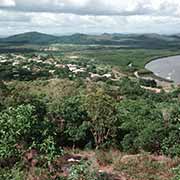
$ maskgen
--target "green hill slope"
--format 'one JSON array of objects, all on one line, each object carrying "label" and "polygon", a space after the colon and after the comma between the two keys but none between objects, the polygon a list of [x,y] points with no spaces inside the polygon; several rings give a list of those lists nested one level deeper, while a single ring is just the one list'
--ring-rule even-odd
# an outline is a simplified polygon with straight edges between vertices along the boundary
[{"label": "green hill slope", "polygon": [[56,40],[56,37],[52,35],[45,34],[37,32],[27,32],[29,33],[17,34],[19,35],[9,36],[11,37],[1,39],[0,43],[1,42],[5,43],[22,44],[41,44],[45,43],[45,44]]},{"label": "green hill slope", "polygon": [[37,32],[30,32],[21,34],[11,36],[7,38],[1,38],[0,40],[0,44],[16,44],[14,45],[23,44],[50,44],[55,43],[76,44],[83,44],[87,45],[91,44],[102,45],[116,45],[124,47],[137,48],[179,48],[180,46],[180,37],[177,33],[177,35],[171,35],[148,34],[117,34],[119,33],[110,34],[106,33],[99,35],[75,34],[68,36],[55,36],[41,33]]}]

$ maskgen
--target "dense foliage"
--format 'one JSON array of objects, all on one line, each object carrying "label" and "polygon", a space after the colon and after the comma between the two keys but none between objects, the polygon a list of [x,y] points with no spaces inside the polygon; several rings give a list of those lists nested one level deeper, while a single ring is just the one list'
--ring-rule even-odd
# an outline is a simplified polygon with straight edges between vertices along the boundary
[{"label": "dense foliage", "polygon": [[[58,165],[59,158],[64,154],[63,148],[100,149],[106,150],[112,147],[121,151],[135,154],[143,151],[160,155],[165,155],[171,157],[180,157],[180,91],[178,87],[171,92],[162,91],[158,93],[142,88],[142,86],[155,87],[158,85],[153,81],[144,81],[131,77],[119,77],[115,79],[92,81],[87,74],[75,75],[66,67],[63,69],[55,69],[54,74],[49,73],[58,64],[49,64],[44,65],[44,61],[48,60],[46,56],[39,59],[43,61],[39,64],[30,63],[29,67],[35,68],[34,72],[22,70],[4,63],[0,68],[0,87],[0,178],[9,180],[11,179],[20,180],[25,179],[29,176],[28,172],[42,175],[42,180],[57,178],[64,179],[56,173],[61,171]],[[137,56],[143,61],[137,61],[136,51],[127,51],[131,54],[123,55],[121,50],[115,50],[116,54],[112,56],[112,52],[106,51],[105,54],[101,52],[97,55],[90,52],[83,52],[84,56],[95,57],[99,59],[94,65],[82,59],[82,61],[76,62],[76,67],[86,68],[88,72],[97,73],[101,75],[108,73],[111,67],[104,64],[112,64],[108,62],[113,59],[122,58],[125,60],[113,64],[128,68],[127,67],[129,63],[134,63],[134,67],[128,69],[130,73],[137,69],[142,67],[149,58],[158,56],[160,52],[149,51],[150,56],[146,50],[139,51],[143,54]],[[85,160],[69,167],[69,175],[68,180],[102,179],[97,172],[89,170],[90,166]],[[11,74],[11,70],[20,75]],[[33,173],[27,168],[34,169]],[[37,67],[41,67],[40,71],[37,71]],[[53,57],[48,57],[53,61]],[[104,61],[102,66],[102,56]],[[180,170],[177,167],[175,171]],[[167,51],[167,55],[171,52]],[[62,66],[64,62],[60,62]]]},{"label": "dense foliage", "polygon": [[[165,93],[159,94],[155,94],[146,90],[141,89],[138,83],[128,79],[125,79],[114,84],[118,87],[116,90],[111,89],[113,85],[102,85],[94,83],[90,87],[77,81],[76,84],[80,83],[76,94],[71,96],[71,91],[66,94],[57,91],[54,98],[48,89],[51,83],[43,84],[40,83],[38,89],[44,88],[44,92],[38,93],[31,83],[32,89],[25,88],[30,83],[21,83],[17,86],[12,87],[3,85],[2,99],[4,93],[7,97],[2,102],[2,110],[0,118],[2,143],[1,156],[8,155],[5,150],[10,147],[14,150],[14,146],[20,143],[29,147],[32,142],[42,142],[42,135],[44,130],[51,134],[46,135],[51,137],[55,132],[59,138],[57,145],[64,144],[72,144],[79,146],[78,144],[85,145],[89,143],[96,147],[109,143],[118,146],[126,151],[137,152],[142,149],[148,151],[175,156],[180,154],[179,147],[180,132],[179,131],[180,124],[179,119],[180,114],[178,98],[171,98],[175,95]],[[8,141],[9,145],[5,147]],[[167,110],[168,106],[172,107]],[[11,153],[11,150],[7,151]],[[54,92],[56,91],[54,87]]]}]

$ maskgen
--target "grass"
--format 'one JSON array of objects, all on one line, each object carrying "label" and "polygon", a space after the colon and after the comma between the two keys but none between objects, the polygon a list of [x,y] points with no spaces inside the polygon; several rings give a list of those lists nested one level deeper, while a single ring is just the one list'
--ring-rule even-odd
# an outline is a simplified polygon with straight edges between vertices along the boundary
[{"label": "grass", "polygon": [[[94,155],[90,157],[97,160],[96,161],[100,169],[104,170],[107,173],[112,173],[112,175],[117,176],[122,176],[126,177],[127,180],[169,180],[174,179],[175,175],[172,170],[173,169],[178,166],[179,162],[180,164],[180,159],[171,159],[167,157],[163,156],[157,156],[142,152],[141,154],[134,155],[130,155],[123,153],[118,150],[110,149],[112,150],[97,150]],[[89,154],[93,154],[90,152],[89,150]]]},{"label": "grass", "polygon": [[115,178],[120,177],[128,180],[175,180],[173,179],[178,180],[175,173],[177,173],[177,167],[180,162],[180,159],[173,159],[163,156],[158,156],[147,153],[142,152],[142,153],[134,155],[130,155],[119,151],[120,150],[111,149],[109,150],[103,150],[89,151],[85,151],[79,150],[78,152],[78,156],[86,157],[88,159],[92,162],[93,167],[110,176]]},{"label": "grass", "polygon": [[112,153],[107,152],[109,151],[96,150],[95,156],[97,161],[99,165],[104,166],[109,165],[113,163],[113,160]]},{"label": "grass", "polygon": [[[119,46],[107,46],[99,45],[101,46],[80,45],[72,45],[54,44],[56,45],[51,45],[51,47],[55,47],[59,50],[55,51],[51,51],[47,52],[44,53],[51,54],[57,57],[57,59],[61,60],[63,59],[69,61],[69,56],[73,55],[81,57],[76,61],[84,62],[88,62],[94,64],[98,64],[114,66],[118,67],[123,71],[127,72],[135,70],[140,70],[144,69],[145,65],[152,60],[162,57],[172,56],[174,55],[178,55],[180,54],[180,50],[158,49],[124,49]],[[44,46],[33,45],[25,45],[27,46],[22,46],[18,48],[35,50],[38,52],[40,48]],[[16,51],[15,47],[11,46],[11,48],[15,50]],[[132,63],[132,67],[127,66]],[[44,47],[48,47],[49,46],[45,46]]]},{"label": "grass", "polygon": [[179,161],[174,160],[164,157],[157,156],[146,154],[140,154],[138,155],[127,155],[123,157],[114,163],[114,169],[120,172],[122,172],[126,174],[134,180],[170,180],[173,176],[172,172],[170,170],[171,168],[176,167],[179,162]]},{"label": "grass", "polygon": [[[152,49],[124,49],[119,46],[94,46],[80,45],[82,46],[76,45],[59,45],[58,48],[59,48],[59,52],[64,52],[64,57],[71,55],[79,56],[80,57],[77,61],[85,62],[89,62],[93,64],[100,64],[113,66],[117,66],[121,68],[121,70],[123,70],[127,72],[133,69],[139,70],[144,69],[145,65],[152,60],[162,57],[172,56],[175,55],[179,55],[180,51],[178,50],[174,50],[162,49],[164,50],[156,49],[158,50]],[[57,55],[58,55],[57,51],[52,54]],[[131,68],[127,65],[132,64],[132,68]]]},{"label": "grass", "polygon": [[131,62],[133,64],[131,65],[139,69],[140,67],[140,69],[144,68],[145,64],[154,59],[161,57],[175,55],[179,54],[180,52],[175,51],[163,50],[148,50],[140,49],[137,49],[133,50],[108,50],[106,51],[102,50],[96,51],[92,51],[84,52],[83,54],[88,57],[93,58],[98,62],[101,63],[106,64],[119,66],[123,67],[127,67]]},{"label": "grass", "polygon": [[63,171],[60,171],[65,167],[71,167],[69,162],[67,161],[69,158],[76,157],[80,158],[86,162],[91,162],[90,168],[100,173],[103,177],[102,179],[112,180],[113,179],[140,180],[179,180],[179,169],[178,164],[180,163],[180,159],[171,159],[167,157],[163,156],[157,156],[150,154],[142,152],[141,154],[131,155],[126,154],[114,149],[106,150],[98,150],[94,152],[93,150],[88,150],[86,151],[78,149],[77,148],[75,152],[71,149],[66,149],[66,154],[63,156],[55,160],[53,164],[54,170],[51,174],[49,169],[38,166],[39,163],[35,166],[25,168],[22,163],[23,168],[19,168],[19,166],[15,168],[4,171],[1,168],[0,174],[0,178],[7,180],[13,179],[14,180],[23,180],[24,178],[28,180],[36,180],[34,179],[44,180],[55,179],[55,177],[60,178],[61,175],[65,175]]}]

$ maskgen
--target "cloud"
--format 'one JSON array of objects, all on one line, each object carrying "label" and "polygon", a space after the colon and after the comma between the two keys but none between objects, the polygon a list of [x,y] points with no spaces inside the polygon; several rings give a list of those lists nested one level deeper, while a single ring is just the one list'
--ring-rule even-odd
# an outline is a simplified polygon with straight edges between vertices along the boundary
[{"label": "cloud", "polygon": [[0,0],[0,8],[14,11],[25,12],[35,12],[68,13],[80,15],[96,15],[103,16],[101,15],[108,16],[117,15],[122,16],[143,15],[164,16],[162,15],[175,16],[180,16],[180,2],[177,0],[122,0]]},{"label": "cloud", "polygon": [[153,5],[151,2],[152,0],[149,1],[145,0],[128,0],[124,1],[120,0],[37,0],[3,0],[1,1],[5,3],[0,3],[0,6],[4,6],[4,4],[8,5],[13,5],[15,6],[6,7],[10,10],[18,11],[35,12],[45,12],[66,13],[71,13],[81,15],[119,15],[123,16],[134,15],[140,15],[153,13],[154,10]]},{"label": "cloud", "polygon": [[0,7],[4,7],[15,6],[15,1],[13,0],[1,0],[0,3]]},{"label": "cloud", "polygon": [[[64,14],[48,13],[42,13],[36,12],[30,13],[26,13],[18,12],[20,13],[11,12],[7,11],[3,16],[3,12],[0,13],[0,35],[5,33],[11,35],[9,34],[13,34],[31,31],[38,31],[53,34],[70,34],[79,32],[80,33],[102,33],[107,32],[112,33],[116,32],[121,33],[154,33],[152,32],[161,33],[175,33],[179,31],[180,27],[180,19],[176,17],[168,17],[156,16],[152,17],[147,15],[142,16],[138,15],[134,16],[102,16],[82,15],[70,14],[62,13]],[[8,18],[8,21],[3,20]]]},{"label": "cloud", "polygon": [[31,15],[30,17],[28,13],[16,12],[12,12],[4,11],[0,10],[0,22],[15,22],[13,23],[18,22],[30,22],[31,20]]},{"label": "cloud", "polygon": [[122,16],[145,15],[161,16],[165,15],[172,16],[180,16],[180,2],[177,0],[121,0],[0,0],[0,8],[6,9],[14,11],[25,12],[41,12],[58,13],[62,13],[82,15],[93,15],[98,16],[96,15],[103,16],[101,15],[108,16],[117,15]]},{"label": "cloud", "polygon": [[177,32],[180,27],[180,2],[177,0],[0,0],[0,34],[13,34],[28,31],[40,31],[48,33],[64,34],[77,32],[88,33],[115,32],[128,32],[133,33],[140,32],[153,32],[166,33]]}]

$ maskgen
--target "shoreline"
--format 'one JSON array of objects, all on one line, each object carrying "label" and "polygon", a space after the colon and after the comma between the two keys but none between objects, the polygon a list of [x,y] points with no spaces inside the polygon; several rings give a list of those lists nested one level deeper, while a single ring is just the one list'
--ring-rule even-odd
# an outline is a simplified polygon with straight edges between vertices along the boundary
[{"label": "shoreline", "polygon": [[180,84],[180,83],[176,83],[174,80],[170,80],[164,77],[159,76],[157,75],[152,71],[146,68],[146,66],[150,63],[154,61],[156,61],[160,59],[167,58],[175,57],[179,56],[180,58],[180,54],[176,54],[178,55],[164,56],[163,56],[156,58],[154,58],[147,62],[144,67],[145,69],[146,70],[150,72],[151,73],[153,74],[150,76],[148,76],[154,78],[154,80],[165,81],[163,82],[169,83],[173,83],[177,85]]}]

